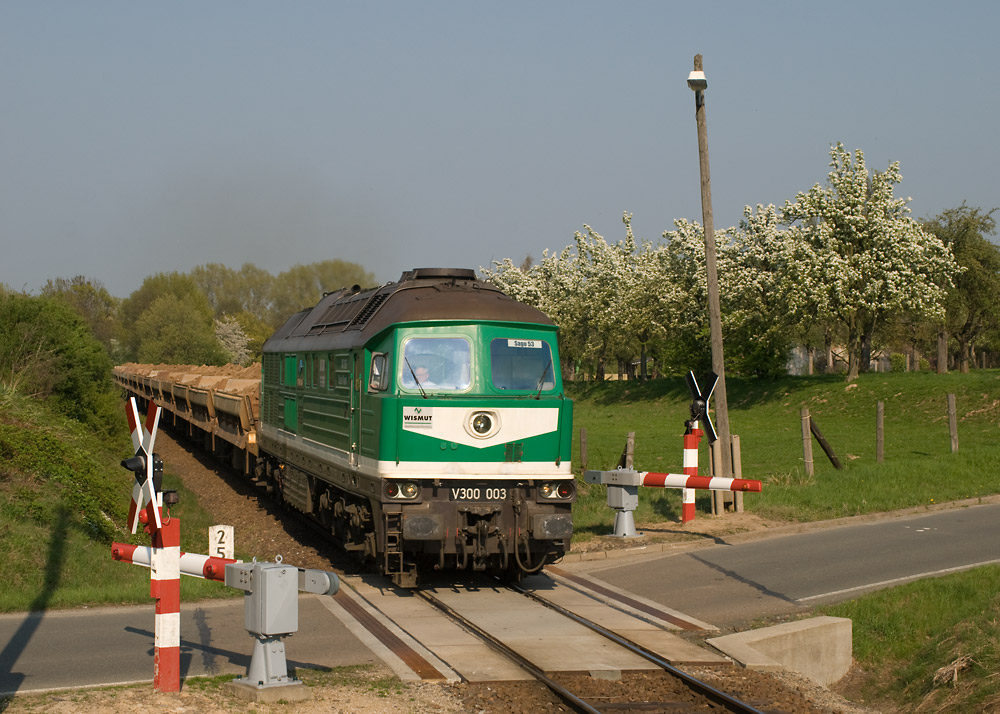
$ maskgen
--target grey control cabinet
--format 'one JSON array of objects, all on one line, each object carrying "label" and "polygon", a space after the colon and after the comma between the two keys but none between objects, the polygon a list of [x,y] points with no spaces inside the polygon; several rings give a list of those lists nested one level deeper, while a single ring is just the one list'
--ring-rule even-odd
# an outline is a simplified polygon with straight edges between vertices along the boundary
[{"label": "grey control cabinet", "polygon": [[298,631],[299,568],[281,563],[255,562],[248,564],[228,565],[226,571],[226,585],[244,590],[248,599],[245,609],[245,627],[251,633],[267,637],[290,634]]}]

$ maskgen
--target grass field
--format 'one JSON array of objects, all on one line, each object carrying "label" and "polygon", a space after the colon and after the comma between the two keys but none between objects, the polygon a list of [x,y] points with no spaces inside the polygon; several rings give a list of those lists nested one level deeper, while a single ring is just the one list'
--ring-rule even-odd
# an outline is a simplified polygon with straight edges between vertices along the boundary
[{"label": "grass field", "polygon": [[[1000,493],[1000,449],[995,448],[1000,434],[1000,372],[993,370],[966,374],[866,374],[850,386],[840,377],[785,378],[772,381],[727,380],[732,433],[740,435],[743,477],[763,481],[763,494],[745,494],[745,510],[770,519],[808,521],[871,513]],[[636,432],[635,467],[642,471],[681,471],[682,439],[690,398],[683,378],[637,383],[574,384],[569,392],[575,401],[574,470],[615,468],[630,430]],[[604,487],[583,485],[574,523],[581,537],[609,532],[613,519],[606,508]],[[649,522],[680,519],[680,496],[678,490],[641,489],[636,521]],[[807,407],[844,466],[837,471],[813,441],[814,477],[805,475],[799,409]],[[951,453],[947,411],[947,394],[957,394],[959,451]],[[885,459],[876,463],[876,403],[885,402]],[[700,473],[707,474],[707,439],[703,439],[699,455]],[[580,462],[580,428],[587,433],[587,464]],[[709,495],[703,491],[696,502],[700,513],[709,512]]]},{"label": "grass field", "polygon": [[946,577],[925,580],[877,592],[848,602],[822,608],[823,614],[849,618],[853,621],[853,656],[864,670],[851,694],[867,701],[892,701],[903,711],[961,714],[1000,711],[1000,566],[986,566]]}]

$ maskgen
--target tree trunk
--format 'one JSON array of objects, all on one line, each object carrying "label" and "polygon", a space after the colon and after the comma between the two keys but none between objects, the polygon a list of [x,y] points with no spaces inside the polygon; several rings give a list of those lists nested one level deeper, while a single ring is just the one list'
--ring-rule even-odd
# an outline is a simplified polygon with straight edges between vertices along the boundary
[{"label": "tree trunk", "polygon": [[824,344],[826,355],[825,373],[830,374],[834,373],[835,369],[833,353],[833,338],[830,330],[826,329],[824,332]]},{"label": "tree trunk", "polygon": [[937,374],[947,374],[948,370],[948,334],[947,330],[943,329],[938,332],[937,349]]},{"label": "tree trunk", "polygon": [[970,344],[965,341],[960,341],[959,346],[959,369],[962,374],[969,374],[970,352]]},{"label": "tree trunk", "polygon": [[860,347],[860,363],[859,368],[861,373],[866,373],[870,371],[871,361],[871,334],[863,334],[861,338]]},{"label": "tree trunk", "polygon": [[815,348],[811,346],[808,349],[808,375],[811,376],[815,374]]},{"label": "tree trunk", "polygon": [[846,381],[851,382],[857,380],[860,370],[861,364],[863,335],[853,318],[848,325],[848,340],[847,344],[848,360],[848,370]]}]

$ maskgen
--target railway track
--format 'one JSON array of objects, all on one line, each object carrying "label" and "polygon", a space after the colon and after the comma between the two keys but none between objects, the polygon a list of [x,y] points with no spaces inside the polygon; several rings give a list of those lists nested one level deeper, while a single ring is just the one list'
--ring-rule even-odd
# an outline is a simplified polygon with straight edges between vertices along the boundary
[{"label": "railway track", "polygon": [[[673,686],[665,687],[677,693],[675,698],[654,701],[644,698],[643,692],[632,692],[639,697],[627,699],[604,695],[597,697],[589,696],[573,691],[573,685],[566,682],[572,677],[549,676],[543,668],[495,635],[460,613],[426,588],[417,590],[418,596],[505,657],[515,662],[537,680],[542,683],[574,711],[583,714],[598,714],[635,711],[650,712],[729,712],[733,714],[775,714],[776,710],[764,711],[678,669],[658,655],[602,626],[555,603],[517,586],[505,586],[507,590],[515,592],[554,611],[560,616],[585,627],[617,645],[657,666],[664,676],[673,680]],[[664,691],[662,685],[656,691]]]}]

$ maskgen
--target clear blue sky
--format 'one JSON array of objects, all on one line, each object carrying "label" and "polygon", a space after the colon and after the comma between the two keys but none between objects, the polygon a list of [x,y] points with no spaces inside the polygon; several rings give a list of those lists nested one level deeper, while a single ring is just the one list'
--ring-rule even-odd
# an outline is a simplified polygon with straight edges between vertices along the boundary
[{"label": "clear blue sky", "polygon": [[566,246],[585,222],[613,241],[622,238],[621,213],[629,210],[638,237],[655,240],[680,217],[701,221],[694,98],[685,81],[696,52],[704,54],[715,227],[735,225],[745,204],[781,203],[826,178],[831,143],[863,149],[870,169],[898,160],[904,177],[896,195],[911,196],[914,217],[930,217],[965,200],[984,209],[1000,205],[997,176],[1000,163],[1000,4],[993,2],[588,2],[584,1],[170,2],[4,0],[0,10],[0,283],[35,292],[50,278],[86,275],[124,298],[148,275],[216,262],[236,267],[247,261],[277,273],[295,264],[338,258],[360,263],[385,282],[411,267],[451,265],[476,268],[509,255],[516,261]]}]

